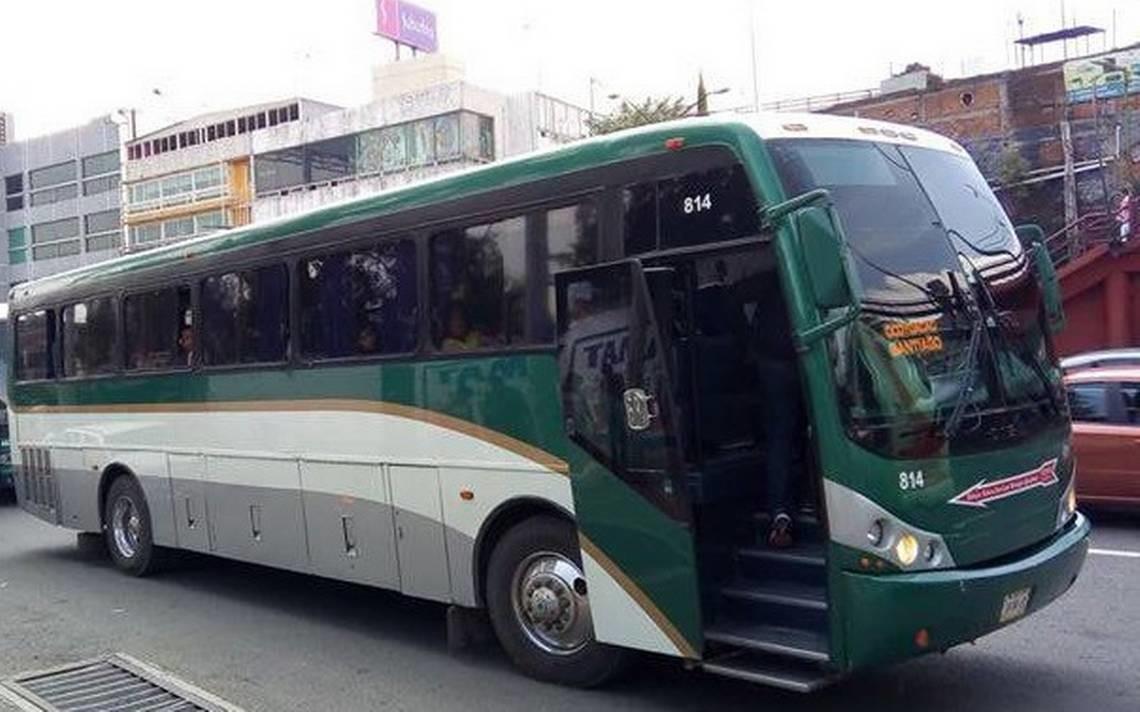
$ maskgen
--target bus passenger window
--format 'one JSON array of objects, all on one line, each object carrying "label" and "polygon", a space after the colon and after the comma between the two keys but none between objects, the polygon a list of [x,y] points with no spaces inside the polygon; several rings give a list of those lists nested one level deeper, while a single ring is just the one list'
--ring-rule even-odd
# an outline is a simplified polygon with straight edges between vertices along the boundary
[{"label": "bus passenger window", "polygon": [[655,181],[628,187],[622,190],[624,234],[624,254],[631,255],[657,250],[657,194]]},{"label": "bus passenger window", "polygon": [[202,358],[205,365],[218,365],[279,362],[285,360],[288,326],[287,268],[283,265],[273,265],[235,273],[229,273],[208,278],[202,282],[200,295]]},{"label": "bus passenger window", "polygon": [[520,216],[488,224],[446,231],[433,236],[431,242],[432,335],[435,345],[443,351],[454,352],[525,344],[526,282],[526,220]]},{"label": "bus passenger window", "polygon": [[35,312],[19,315],[16,320],[15,336],[16,340],[16,379],[21,380],[36,380],[53,378],[55,374],[52,354],[54,341],[54,312],[50,310],[40,310]]},{"label": "bus passenger window", "polygon": [[660,181],[658,190],[661,248],[666,249],[747,237],[759,233],[759,215],[756,200],[742,166],[736,165],[695,172]]},{"label": "bus passenger window", "polygon": [[399,240],[357,250],[301,259],[298,264],[301,311],[301,353],[307,359],[323,359],[382,354],[408,353],[415,350],[417,339],[417,293],[415,243],[409,240]]},{"label": "bus passenger window", "polygon": [[528,281],[530,288],[538,292],[538,303],[532,317],[531,335],[534,342],[554,343],[556,316],[554,274],[560,271],[589,265],[597,262],[598,228],[597,209],[591,201],[550,210],[536,217],[538,229],[543,231],[542,238],[530,242],[541,253],[530,263],[543,272]]},{"label": "bus passenger window", "polygon": [[115,301],[109,297],[92,299],[65,307],[62,312],[61,346],[62,350],[62,376],[85,376],[114,371]]},{"label": "bus passenger window", "polygon": [[130,295],[124,299],[124,321],[126,366],[127,370],[149,370],[169,368],[184,368],[193,364],[194,338],[190,291],[188,286],[184,285]]}]

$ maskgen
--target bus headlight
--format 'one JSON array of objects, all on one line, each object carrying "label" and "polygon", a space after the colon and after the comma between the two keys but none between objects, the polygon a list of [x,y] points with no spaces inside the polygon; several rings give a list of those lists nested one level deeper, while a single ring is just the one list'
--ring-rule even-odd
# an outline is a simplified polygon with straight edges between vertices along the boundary
[{"label": "bus headlight", "polygon": [[1061,528],[1068,523],[1075,513],[1077,508],[1077,498],[1075,488],[1077,473],[1075,462],[1074,463],[1068,485],[1060,501],[1057,522],[1057,528]]},{"label": "bus headlight", "polygon": [[919,550],[919,545],[917,539],[909,533],[904,533],[897,540],[894,547],[894,553],[900,564],[907,567],[914,563],[917,558]]},{"label": "bus headlight", "polygon": [[830,539],[836,543],[873,556],[864,558],[868,563],[863,569],[868,569],[870,560],[887,561],[905,570],[916,571],[951,568],[956,565],[950,551],[939,534],[925,530],[901,519],[864,495],[826,478],[824,484],[825,501]]}]

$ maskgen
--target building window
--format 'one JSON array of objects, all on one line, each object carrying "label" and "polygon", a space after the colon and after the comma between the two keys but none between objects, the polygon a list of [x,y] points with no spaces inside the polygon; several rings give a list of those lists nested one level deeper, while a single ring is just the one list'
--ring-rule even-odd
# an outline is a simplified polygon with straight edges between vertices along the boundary
[{"label": "building window", "polygon": [[175,239],[194,235],[195,231],[194,218],[191,216],[163,221],[162,225],[163,239]]},{"label": "building window", "polygon": [[228,227],[226,217],[224,211],[219,210],[198,214],[194,216],[196,234],[202,234]]},{"label": "building window", "polygon": [[526,220],[520,216],[492,223],[438,233],[431,238],[432,335],[436,348],[450,352],[525,344],[526,288]]},{"label": "building window", "polygon": [[299,105],[295,103],[288,106],[289,114],[289,121],[297,121],[299,118]]},{"label": "building window", "polygon": [[32,206],[42,206],[76,198],[78,193],[78,186],[74,183],[73,183],[45,189],[31,193],[30,202]]},{"label": "building window", "polygon": [[54,378],[53,354],[55,329],[53,310],[40,310],[35,312],[20,315],[16,318],[15,331],[15,371],[17,380],[36,380]]},{"label": "building window", "polygon": [[21,194],[16,196],[10,196],[6,198],[6,211],[10,212],[22,209],[24,205],[24,198]]},{"label": "building window", "polygon": [[84,216],[85,228],[85,234],[90,235],[100,234],[110,232],[119,232],[121,223],[121,215],[118,209],[111,210],[88,214]]},{"label": "building window", "polygon": [[41,260],[74,255],[80,253],[79,228],[79,218],[68,218],[66,219],[33,225],[31,229],[32,255],[33,260]]},{"label": "building window", "polygon": [[82,158],[82,172],[84,177],[88,177],[104,175],[110,173],[117,173],[120,168],[120,158],[118,150],[116,150]]},{"label": "building window", "polygon": [[114,371],[115,301],[109,297],[92,299],[65,307],[61,314],[62,327],[61,331],[62,375],[80,377]]},{"label": "building window", "polygon": [[205,365],[222,365],[277,362],[285,360],[288,335],[288,274],[285,265],[275,265],[234,273],[228,273],[203,280],[200,294],[202,357]]},{"label": "building window", "polygon": [[30,187],[34,190],[76,180],[76,162],[72,160],[35,170],[29,172]]},{"label": "building window", "polygon": [[256,156],[254,162],[255,184],[257,192],[270,192],[306,184],[304,150],[299,147]]},{"label": "building window", "polygon": [[194,349],[193,319],[189,286],[178,286],[126,296],[124,304],[124,327],[126,364],[127,370],[146,370],[192,366]]},{"label": "building window", "polygon": [[303,179],[306,184],[323,182],[345,177],[352,176],[355,172],[356,136],[345,136],[313,143],[305,147],[305,164],[306,174]]},{"label": "building window", "polygon": [[9,264],[21,264],[27,261],[27,233],[25,227],[12,228],[7,231],[8,245]]},{"label": "building window", "polygon": [[16,174],[5,176],[5,195],[11,195],[18,194],[23,192],[23,173]]},{"label": "building window", "polygon": [[162,240],[162,225],[158,222],[154,222],[141,225],[130,226],[130,241],[132,245],[142,245],[150,243],[158,242]]},{"label": "building window", "polygon": [[67,238],[78,236],[80,231],[78,218],[73,217],[60,220],[33,225],[31,231],[33,244],[40,244]]},{"label": "building window", "polygon": [[378,354],[408,353],[415,350],[417,329],[417,291],[415,245],[409,240],[382,243],[376,247],[303,259],[298,263],[300,299],[301,353],[307,359],[323,359]]},{"label": "building window", "polygon": [[83,181],[83,194],[89,196],[118,190],[120,183],[120,178],[118,173]]},{"label": "building window", "polygon": [[85,237],[86,249],[87,252],[95,252],[120,248],[122,244],[122,239],[121,232],[115,232],[92,236]]},{"label": "building window", "polygon": [[479,157],[489,161],[494,160],[495,154],[494,129],[494,123],[492,118],[483,116],[479,116]]},{"label": "building window", "polygon": [[32,257],[35,261],[78,255],[82,249],[78,239],[43,245],[33,245],[32,250]]}]

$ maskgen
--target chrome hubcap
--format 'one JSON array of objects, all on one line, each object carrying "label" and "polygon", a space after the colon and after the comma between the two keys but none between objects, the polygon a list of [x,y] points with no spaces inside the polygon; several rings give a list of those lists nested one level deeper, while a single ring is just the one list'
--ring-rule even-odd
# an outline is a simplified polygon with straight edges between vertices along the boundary
[{"label": "chrome hubcap", "polygon": [[117,499],[112,510],[111,523],[112,536],[116,547],[120,555],[128,559],[133,558],[138,551],[141,531],[141,521],[137,510],[131,499],[125,496]]},{"label": "chrome hubcap", "polygon": [[546,652],[561,655],[569,655],[583,648],[592,638],[592,625],[584,578],[578,566],[561,554],[550,552],[540,552],[531,555],[522,561],[516,569],[512,584],[512,604],[519,623],[531,641]]}]

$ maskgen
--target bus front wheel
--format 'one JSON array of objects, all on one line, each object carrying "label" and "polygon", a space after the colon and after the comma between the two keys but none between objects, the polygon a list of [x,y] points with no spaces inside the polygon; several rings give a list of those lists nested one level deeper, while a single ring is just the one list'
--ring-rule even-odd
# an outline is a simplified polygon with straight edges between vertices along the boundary
[{"label": "bus front wheel", "polygon": [[487,603],[492,624],[498,639],[515,665],[532,677],[546,681],[582,687],[596,686],[613,677],[623,666],[625,651],[596,642],[589,606],[588,591],[583,573],[574,529],[568,522],[551,516],[537,516],[518,524],[506,533],[493,550],[487,572]]},{"label": "bus front wheel", "polygon": [[110,484],[105,501],[104,516],[104,534],[108,551],[114,564],[121,570],[133,576],[143,576],[156,570],[159,563],[159,552],[153,542],[153,530],[148,506],[143,491],[137,481],[132,476],[119,476]]}]

